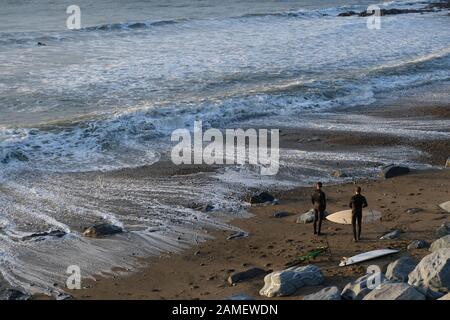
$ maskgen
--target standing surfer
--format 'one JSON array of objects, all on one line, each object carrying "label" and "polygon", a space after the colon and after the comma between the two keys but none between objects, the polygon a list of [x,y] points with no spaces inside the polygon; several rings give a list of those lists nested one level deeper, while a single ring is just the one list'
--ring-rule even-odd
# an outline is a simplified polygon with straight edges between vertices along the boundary
[{"label": "standing surfer", "polygon": [[[314,192],[311,197],[311,200],[314,207],[314,234],[321,235],[321,228],[323,219],[325,215],[326,205],[326,196],[324,192],[322,190],[322,184],[323,183],[319,182],[316,184],[316,188]],[[318,229],[317,226],[317,222],[318,224]]]},{"label": "standing surfer", "polygon": [[[354,240],[356,242],[360,240],[361,233],[362,213],[363,208],[367,207],[368,205],[365,197],[361,195],[361,187],[358,186],[355,190],[355,195],[353,195],[350,201],[349,206],[352,210],[352,224]],[[356,231],[356,223],[358,226],[358,234]]]}]

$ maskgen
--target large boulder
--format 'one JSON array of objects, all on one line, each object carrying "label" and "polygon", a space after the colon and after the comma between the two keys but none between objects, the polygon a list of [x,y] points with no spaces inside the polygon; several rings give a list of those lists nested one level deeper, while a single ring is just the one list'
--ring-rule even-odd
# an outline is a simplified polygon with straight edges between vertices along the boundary
[{"label": "large boulder", "polygon": [[424,257],[409,275],[409,284],[415,287],[429,298],[435,299],[449,292],[450,288],[450,249],[441,249],[430,254]]},{"label": "large boulder", "polygon": [[98,223],[84,230],[83,235],[83,236],[87,237],[91,237],[95,238],[107,236],[116,234],[121,233],[124,231],[121,227],[106,223]]},{"label": "large boulder", "polygon": [[410,171],[411,170],[407,167],[394,165],[395,164],[391,164],[383,167],[382,168],[380,172],[380,176],[386,179],[391,178],[402,175],[408,174]]},{"label": "large boulder", "polygon": [[258,194],[251,196],[248,201],[249,202],[252,204],[259,204],[263,203],[270,202],[274,201],[275,199],[272,195],[266,192],[262,192]]},{"label": "large boulder", "polygon": [[304,224],[311,223],[314,221],[314,217],[315,213],[314,214],[314,209],[312,209],[298,216],[296,223],[300,223]]},{"label": "large boulder", "polygon": [[450,157],[448,158],[447,158],[445,166],[446,168],[450,168]]},{"label": "large boulder", "polygon": [[385,282],[377,288],[373,290],[364,297],[363,300],[425,300],[425,296],[415,288],[405,283],[391,283]]},{"label": "large boulder", "polygon": [[429,248],[430,246],[431,245],[427,242],[423,240],[414,240],[407,246],[407,250],[422,249]]},{"label": "large boulder", "polygon": [[234,285],[240,282],[241,282],[264,276],[267,272],[265,270],[258,268],[254,267],[242,272],[238,272],[231,274],[228,278],[228,280],[229,284]]},{"label": "large boulder", "polygon": [[268,297],[288,296],[294,294],[299,289],[306,286],[314,286],[322,284],[324,282],[324,278],[319,268],[313,265],[306,265],[308,266],[293,267],[280,271],[276,271],[266,275],[264,279],[265,285],[260,291],[260,295]]},{"label": "large boulder", "polygon": [[377,272],[377,273],[365,275],[351,282],[345,286],[341,293],[342,298],[346,300],[362,300],[375,286],[375,282],[379,281],[380,284],[386,281],[385,276],[381,272]]},{"label": "large boulder", "polygon": [[303,300],[341,300],[341,296],[339,288],[335,287],[327,287],[315,293],[305,296]]},{"label": "large boulder", "polygon": [[430,251],[433,252],[437,251],[441,249],[450,248],[450,235],[447,235],[435,241],[431,244]]},{"label": "large boulder", "polygon": [[415,260],[410,257],[404,256],[389,264],[387,268],[386,274],[386,278],[390,280],[398,281],[403,282],[408,282],[408,275],[413,271],[417,264]]},{"label": "large boulder", "polygon": [[437,229],[435,233],[436,237],[439,238],[443,237],[450,234],[450,224],[449,222],[445,222],[439,227]]}]

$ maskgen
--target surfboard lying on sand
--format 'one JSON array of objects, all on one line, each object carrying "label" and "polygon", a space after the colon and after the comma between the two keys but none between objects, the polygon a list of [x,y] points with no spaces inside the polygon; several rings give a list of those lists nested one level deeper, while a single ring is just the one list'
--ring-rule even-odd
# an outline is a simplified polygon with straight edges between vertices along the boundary
[{"label": "surfboard lying on sand", "polygon": [[440,208],[449,213],[450,213],[450,201],[446,201],[448,202],[441,203],[439,206]]},{"label": "surfboard lying on sand", "polygon": [[396,253],[400,252],[398,251],[400,250],[388,249],[378,249],[380,250],[375,250],[363,253],[353,256],[349,258],[343,258],[340,263],[339,266],[346,266],[358,263],[377,258]]},{"label": "surfboard lying on sand", "polygon": [[[327,220],[337,223],[342,224],[351,224],[352,210],[344,210],[332,214],[327,216],[326,217]],[[363,209],[363,214],[362,221],[365,223],[371,223],[380,221],[382,216],[381,212],[376,210],[370,209]]]}]

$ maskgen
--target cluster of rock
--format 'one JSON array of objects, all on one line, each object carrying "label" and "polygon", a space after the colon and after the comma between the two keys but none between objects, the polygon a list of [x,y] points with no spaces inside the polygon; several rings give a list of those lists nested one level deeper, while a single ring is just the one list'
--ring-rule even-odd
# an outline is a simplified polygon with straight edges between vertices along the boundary
[{"label": "cluster of rock", "polygon": [[[414,300],[437,299],[449,299],[450,283],[450,235],[435,241],[430,248],[431,253],[423,258],[419,263],[409,257],[402,257],[388,265],[386,275],[380,272],[363,276],[347,284],[342,291],[335,287],[327,287],[315,293],[305,296],[304,300]],[[264,281],[264,287],[259,291],[260,295],[268,297],[280,297],[292,295],[302,287],[323,285],[324,277],[319,268],[313,265],[294,267],[279,271],[275,271],[265,276]]]},{"label": "cluster of rock", "polygon": [[[418,263],[413,258],[406,256],[401,257],[388,265],[385,274],[381,272],[365,275],[349,283],[341,291],[337,286],[326,287],[317,292],[305,296],[303,300],[405,300],[450,299],[450,233],[433,242],[430,246],[426,241],[417,240],[409,245],[409,249],[423,248],[429,248],[430,253]],[[264,277],[264,285],[258,294],[267,297],[281,297],[293,295],[300,289],[304,287],[323,286],[325,279],[320,268],[314,265],[296,266],[281,270],[271,272],[259,268],[253,267],[241,272],[232,273],[228,279],[229,285],[236,285],[241,282]],[[246,299],[251,297],[233,296],[228,299]]]},{"label": "cluster of rock", "polygon": [[[421,13],[430,12],[434,11],[430,8],[414,9],[398,9],[394,8],[390,9],[386,9],[382,8],[379,12],[380,16],[391,15],[403,14],[414,13]],[[338,16],[343,17],[354,16],[365,17],[370,16],[375,14],[375,11],[372,11],[368,10],[370,11],[360,11],[362,12],[349,11],[338,14]]]}]

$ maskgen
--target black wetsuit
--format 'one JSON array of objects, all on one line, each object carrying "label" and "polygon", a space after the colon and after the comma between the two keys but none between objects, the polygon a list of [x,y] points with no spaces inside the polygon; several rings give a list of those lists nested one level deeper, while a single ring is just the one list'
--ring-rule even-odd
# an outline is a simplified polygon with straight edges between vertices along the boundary
[{"label": "black wetsuit", "polygon": [[[353,233],[355,241],[360,240],[361,233],[362,213],[363,208],[367,207],[368,205],[365,197],[360,194],[355,194],[351,199],[349,205],[350,208],[352,208],[352,221]],[[356,224],[358,224],[358,234],[356,231]]]},{"label": "black wetsuit", "polygon": [[[324,213],[326,209],[326,197],[325,193],[321,190],[315,190],[311,197],[311,200],[314,207],[315,216],[314,217],[314,234],[321,234],[321,229],[322,221],[324,217]],[[318,230],[317,227],[317,221],[318,223]]]}]

